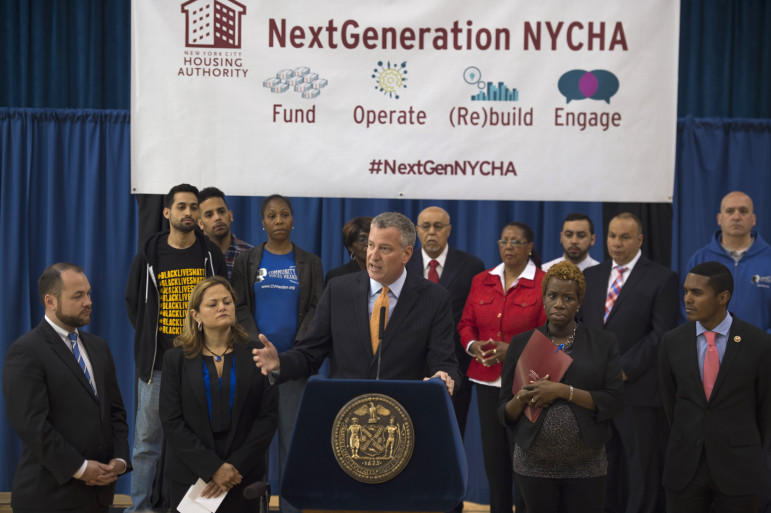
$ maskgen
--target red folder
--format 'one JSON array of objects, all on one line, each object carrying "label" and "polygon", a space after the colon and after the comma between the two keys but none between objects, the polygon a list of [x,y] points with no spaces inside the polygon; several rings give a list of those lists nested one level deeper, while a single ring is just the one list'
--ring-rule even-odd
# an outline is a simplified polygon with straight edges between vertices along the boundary
[{"label": "red folder", "polygon": [[[526,385],[543,377],[548,374],[550,382],[560,382],[564,374],[574,360],[562,350],[540,331],[536,329],[531,336],[516,365],[512,391],[515,395]],[[531,422],[535,422],[541,412],[542,408],[537,408],[527,405],[523,411]]]}]

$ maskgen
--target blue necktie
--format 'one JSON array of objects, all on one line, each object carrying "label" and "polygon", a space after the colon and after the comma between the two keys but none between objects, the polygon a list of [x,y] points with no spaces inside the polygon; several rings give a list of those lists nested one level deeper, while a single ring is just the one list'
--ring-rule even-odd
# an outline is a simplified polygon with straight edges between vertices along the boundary
[{"label": "blue necktie", "polygon": [[85,374],[86,378],[95,394],[96,394],[95,388],[89,373],[84,360],[80,353],[79,347],[77,343],[77,334],[73,332],[68,334],[69,339],[71,344],[73,353],[79,365]]}]

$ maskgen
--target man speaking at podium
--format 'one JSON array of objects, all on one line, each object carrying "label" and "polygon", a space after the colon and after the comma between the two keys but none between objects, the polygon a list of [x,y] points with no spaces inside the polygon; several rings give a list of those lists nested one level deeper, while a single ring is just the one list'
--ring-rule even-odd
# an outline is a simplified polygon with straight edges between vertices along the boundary
[{"label": "man speaking at podium", "polygon": [[328,283],[317,306],[315,315],[304,337],[290,350],[280,355],[264,335],[259,336],[266,348],[253,350],[255,364],[267,375],[272,372],[279,382],[315,374],[326,357],[330,358],[330,379],[382,379],[415,380],[437,377],[441,379],[451,395],[456,380],[461,379],[453,344],[453,323],[448,293],[444,288],[418,275],[406,272],[405,266],[412,254],[416,238],[415,226],[401,213],[385,212],[373,219],[367,248],[367,271],[340,276]]}]

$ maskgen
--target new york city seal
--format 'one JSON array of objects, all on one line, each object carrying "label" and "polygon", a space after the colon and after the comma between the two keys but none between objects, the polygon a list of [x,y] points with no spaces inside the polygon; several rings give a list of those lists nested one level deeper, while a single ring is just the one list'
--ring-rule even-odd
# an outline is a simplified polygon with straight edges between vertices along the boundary
[{"label": "new york city seal", "polygon": [[401,404],[390,397],[380,394],[366,394],[354,398],[341,408],[334,420],[331,439],[333,453],[339,465],[350,477],[365,483],[382,483],[395,477],[406,467],[412,455],[414,447],[414,428],[411,418]]}]

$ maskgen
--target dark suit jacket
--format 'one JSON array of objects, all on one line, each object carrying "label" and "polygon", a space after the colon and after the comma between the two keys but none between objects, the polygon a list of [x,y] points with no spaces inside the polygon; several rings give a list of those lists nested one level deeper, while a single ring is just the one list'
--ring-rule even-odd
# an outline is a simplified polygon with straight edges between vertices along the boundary
[{"label": "dark suit jacket", "polygon": [[185,357],[181,348],[175,348],[165,354],[159,403],[164,435],[168,448],[167,455],[166,474],[173,482],[193,485],[199,477],[207,482],[224,462],[230,463],[245,477],[251,475],[251,479],[244,479],[244,483],[249,484],[258,479],[265,473],[265,454],[274,433],[277,422],[278,388],[270,386],[267,380],[255,366],[250,352],[254,345],[236,344],[234,348],[234,363],[236,375],[236,389],[233,403],[231,427],[227,441],[227,455],[224,459],[216,454],[203,377],[203,364],[201,355],[191,359]]},{"label": "dark suit jacket", "polygon": [[[264,244],[238,254],[232,270],[231,283],[236,293],[237,321],[246,330],[251,340],[257,341],[260,331],[255,321],[254,314],[255,303],[254,294],[254,284],[259,270],[264,248]],[[314,314],[317,302],[324,288],[322,263],[318,256],[305,251],[293,244],[295,261],[300,290],[297,315],[298,325],[296,340],[302,338]]]},{"label": "dark suit jacket", "polygon": [[[598,330],[592,329],[580,324],[577,329],[572,357],[574,361],[565,373],[561,382],[589,392],[598,408],[593,412],[570,402],[569,404],[577,420],[585,446],[589,448],[597,447],[607,442],[611,435],[609,420],[623,409],[622,387],[623,387],[618,346],[614,334]],[[534,330],[514,335],[504,361],[502,374],[501,393],[498,410],[498,418],[505,426],[514,429],[516,444],[525,449],[529,448],[540,429],[547,412],[543,411],[533,423],[523,414],[513,423],[507,421],[505,414],[505,406],[513,397],[512,387],[517,363]],[[537,329],[545,334],[547,328],[543,326]]]},{"label": "dark suit jacket", "polygon": [[660,408],[661,404],[656,366],[660,339],[664,332],[676,326],[678,314],[679,282],[677,275],[671,270],[642,256],[627,278],[605,324],[603,319],[606,296],[612,265],[612,259],[585,270],[586,290],[582,308],[582,320],[588,327],[610,331],[616,335],[621,355],[621,365],[628,378],[624,385],[624,399],[627,404]]},{"label": "dark suit jacket", "polygon": [[[443,270],[438,283],[449,291],[453,319],[455,348],[455,352],[461,373],[465,375],[471,360],[470,356],[461,345],[460,335],[457,329],[474,276],[484,271],[485,267],[482,261],[474,255],[449,247]],[[429,262],[423,262],[422,252],[420,248],[416,248],[406,266],[407,270],[422,277],[424,268]]]},{"label": "dark suit jacket", "polygon": [[[368,311],[369,277],[366,270],[332,279],[326,287],[318,304],[314,318],[304,338],[295,344],[294,348],[279,355],[280,361],[280,381],[302,377],[316,373],[326,356],[330,357],[330,379],[376,379],[378,358],[372,354]],[[444,288],[425,279],[408,272],[400,296],[385,330],[381,351],[380,379],[420,380],[441,370],[447,372],[456,382],[461,379],[453,346],[453,328],[448,293]]]},{"label": "dark suit jacket", "polygon": [[326,285],[330,280],[334,278],[346,274],[353,273],[361,271],[361,270],[358,264],[355,260],[350,260],[345,264],[329,271],[326,275],[324,281]]},{"label": "dark suit jacket", "polygon": [[671,426],[671,432],[666,453],[663,481],[665,487],[676,491],[683,490],[691,480],[697,468],[703,450],[712,476],[722,493],[730,495],[757,494],[763,485],[763,444],[768,442],[771,431],[771,335],[734,317],[727,341],[726,349],[710,399],[706,399],[698,363],[695,322],[688,322],[666,333],[662,339],[659,360],[659,370],[664,408]]},{"label": "dark suit jacket", "polygon": [[106,486],[88,486],[82,481],[72,477],[86,459],[107,463],[114,458],[123,458],[131,469],[126,414],[117,381],[113,359],[105,340],[79,330],[80,336],[93,369],[93,377],[98,394],[97,398],[72,352],[44,318],[38,326],[14,342],[6,355],[3,377],[3,387],[8,418],[23,442],[23,451],[14,478],[11,504],[15,508],[54,510],[85,508],[96,494],[99,505],[110,506],[114,496],[114,484]]}]

